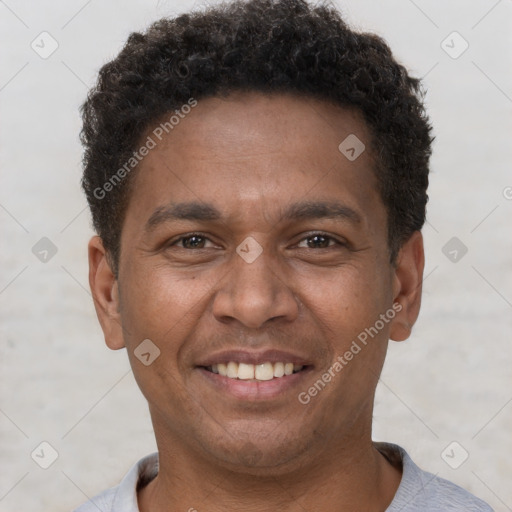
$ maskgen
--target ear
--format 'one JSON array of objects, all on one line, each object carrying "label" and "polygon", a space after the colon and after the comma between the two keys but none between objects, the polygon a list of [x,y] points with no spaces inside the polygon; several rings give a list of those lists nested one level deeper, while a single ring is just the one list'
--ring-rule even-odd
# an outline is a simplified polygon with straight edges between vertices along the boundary
[{"label": "ear", "polygon": [[410,336],[413,326],[417,319],[419,313],[421,302],[422,286],[424,265],[425,259],[424,255],[423,238],[420,231],[415,231],[407,241],[403,244],[398,255],[393,280],[393,291],[394,303],[399,303],[401,308],[393,319],[390,328],[390,338],[395,341],[404,341]]},{"label": "ear", "polygon": [[107,346],[113,350],[119,349],[125,347],[121,323],[118,284],[107,257],[107,253],[99,236],[95,236],[89,241],[88,248],[89,272],[89,282],[97,315],[102,328]]}]

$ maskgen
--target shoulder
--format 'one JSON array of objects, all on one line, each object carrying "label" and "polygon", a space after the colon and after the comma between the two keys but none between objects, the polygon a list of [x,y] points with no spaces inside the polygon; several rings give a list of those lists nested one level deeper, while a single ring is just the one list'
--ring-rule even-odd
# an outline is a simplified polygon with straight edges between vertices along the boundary
[{"label": "shoulder", "polygon": [[486,503],[459,486],[447,480],[419,468],[412,460],[405,450],[397,445],[389,443],[376,443],[376,447],[388,457],[388,453],[392,458],[401,458],[403,470],[402,479],[394,498],[386,512],[457,512],[493,512],[492,508]]},{"label": "shoulder", "polygon": [[137,488],[147,483],[156,476],[158,469],[158,453],[153,453],[140,460],[131,468],[118,485],[104,491],[91,499],[79,507],[73,512],[138,512],[137,497]]},{"label": "shoulder", "polygon": [[486,512],[493,512],[493,510],[488,504],[483,501],[459,486],[445,479],[432,475],[433,479],[433,484],[430,491],[427,488],[426,500],[432,500],[435,504],[436,499],[438,503],[438,508],[442,507],[442,510],[451,511]]},{"label": "shoulder", "polygon": [[425,471],[419,470],[422,474],[421,482],[423,491],[410,501],[415,506],[410,510],[446,511],[485,512],[493,512],[493,509],[485,502],[454,483]]},{"label": "shoulder", "polygon": [[93,498],[77,508],[74,512],[98,512],[98,510],[104,512],[108,512],[112,510],[114,500],[118,487],[115,487],[108,489]]}]

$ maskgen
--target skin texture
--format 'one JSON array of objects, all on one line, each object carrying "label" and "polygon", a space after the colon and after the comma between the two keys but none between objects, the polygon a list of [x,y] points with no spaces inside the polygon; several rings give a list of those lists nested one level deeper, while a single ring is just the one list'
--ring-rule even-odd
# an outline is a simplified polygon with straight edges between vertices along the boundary
[{"label": "skin texture", "polygon": [[[118,281],[114,277],[99,236],[89,242],[90,284],[107,345],[116,350],[126,346],[136,380],[149,404],[160,456],[160,474],[138,494],[141,512],[196,509],[213,511],[240,510],[262,511],[345,510],[384,511],[392,500],[400,481],[401,469],[392,466],[371,443],[371,426],[374,394],[390,338],[399,342],[408,338],[420,308],[424,256],[421,232],[415,232],[401,249],[396,266],[389,264],[386,211],[376,188],[369,130],[357,111],[334,106],[321,101],[281,94],[237,93],[225,98],[205,98],[140,163],[122,231]],[[311,369],[278,396],[266,400],[240,399],[212,384],[197,366],[203,358],[225,349],[271,349],[290,351],[306,359]],[[349,349],[353,340],[397,302],[402,308],[379,332],[308,404],[301,404],[296,396],[309,388]],[[144,229],[155,209],[186,200],[213,204],[222,214],[222,220],[169,220]],[[360,222],[337,218],[283,219],[283,213],[290,204],[305,201],[337,201],[357,212]],[[351,132],[364,142],[367,149],[352,163],[337,148]],[[142,364],[133,353],[143,339],[151,339],[161,354],[149,367]],[[247,236],[255,239],[264,251],[249,265],[235,250]],[[177,238],[200,231],[197,246]],[[330,239],[314,239],[319,232]]]}]

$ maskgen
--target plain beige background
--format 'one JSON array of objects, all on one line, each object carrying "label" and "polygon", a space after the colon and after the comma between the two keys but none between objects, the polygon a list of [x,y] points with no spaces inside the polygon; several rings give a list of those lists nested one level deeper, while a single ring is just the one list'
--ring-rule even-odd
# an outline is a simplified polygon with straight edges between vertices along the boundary
[{"label": "plain beige background", "polygon": [[[0,512],[69,511],[93,495],[117,483],[133,463],[156,448],[146,405],[133,379],[125,351],[111,352],[105,347],[87,285],[86,244],[92,233],[85,201],[79,186],[81,149],[77,138],[81,125],[78,109],[100,66],[116,54],[131,31],[141,29],[160,17],[186,11],[194,2],[172,2],[75,0],[46,2],[8,0],[0,3],[0,159],[2,182],[0,189],[0,220],[2,239],[0,274],[1,347],[0,359]],[[421,467],[453,481],[489,502],[498,511],[512,510],[512,355],[512,240],[510,226],[512,218],[511,130],[512,92],[512,4],[511,0],[401,1],[347,0],[339,4],[349,23],[384,36],[397,56],[415,76],[425,77],[427,104],[437,138],[434,147],[427,224],[424,229],[426,244],[426,277],[421,315],[409,342],[392,343],[376,398],[374,438],[402,444]],[[30,46],[44,30],[59,43],[56,51],[44,60]],[[58,252],[43,263],[31,250],[42,237],[50,239]],[[454,247],[443,248],[454,236],[468,249],[465,255],[456,247],[458,261],[452,262]],[[59,456],[47,470],[37,465],[50,462],[54,449]]]}]

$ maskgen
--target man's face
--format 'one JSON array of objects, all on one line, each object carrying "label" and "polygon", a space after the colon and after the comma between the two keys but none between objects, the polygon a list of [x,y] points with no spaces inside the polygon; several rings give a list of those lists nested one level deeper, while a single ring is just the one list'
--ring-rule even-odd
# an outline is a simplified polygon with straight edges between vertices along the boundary
[{"label": "man's face", "polygon": [[[398,292],[395,271],[389,263],[386,211],[376,187],[369,130],[357,113],[321,102],[284,95],[267,96],[254,93],[202,100],[139,164],[122,232],[118,287],[120,335],[105,335],[111,347],[126,345],[136,380],[149,403],[157,437],[166,436],[197,455],[233,467],[278,467],[309,458],[369,434],[375,387],[383,364],[393,319],[377,322],[392,306]],[[216,364],[247,363],[239,370],[251,374],[251,364],[262,364],[255,375],[267,379],[281,372],[281,362],[304,366],[297,373],[264,380],[232,378],[213,372]],[[352,133],[366,145],[366,150],[352,162],[337,146]],[[136,356],[138,345],[149,339],[142,361],[152,361],[157,346],[161,354],[147,366]],[[370,327],[374,329],[364,345],[358,337]],[[331,378],[317,384],[329,370]],[[236,365],[227,370],[236,377]],[[350,350],[354,358],[343,357]]]}]

